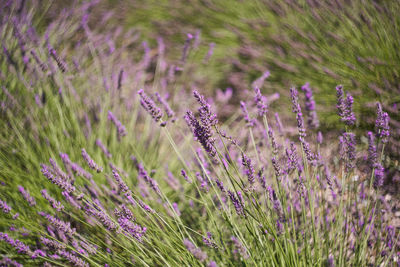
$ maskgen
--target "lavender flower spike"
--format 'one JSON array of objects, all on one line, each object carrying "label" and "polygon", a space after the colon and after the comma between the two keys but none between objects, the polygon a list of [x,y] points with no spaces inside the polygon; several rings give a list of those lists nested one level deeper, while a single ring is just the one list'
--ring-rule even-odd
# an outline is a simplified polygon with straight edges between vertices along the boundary
[{"label": "lavender flower spike", "polygon": [[268,110],[268,106],[267,106],[265,97],[262,95],[260,90],[257,86],[256,88],[254,88],[255,93],[255,97],[254,100],[258,109],[258,115],[261,117],[267,114]]},{"label": "lavender flower spike", "polygon": [[241,201],[232,191],[228,190],[228,195],[230,198],[233,204],[238,215],[241,216],[241,215],[245,216],[244,209],[243,205]]},{"label": "lavender flower spike", "polygon": [[5,201],[2,201],[0,198],[0,209],[2,209],[4,213],[8,213],[12,210],[11,209]]},{"label": "lavender flower spike", "polygon": [[56,200],[49,195],[45,189],[44,188],[41,192],[42,196],[50,203],[52,207],[58,211],[62,211],[64,208],[63,204],[60,202]]},{"label": "lavender flower spike", "polygon": [[381,139],[383,143],[387,143],[388,139],[389,135],[390,137],[389,125],[389,121],[390,119],[388,113],[384,112],[383,112],[381,104],[378,101],[377,106],[377,117],[375,125],[376,127],[376,136]]},{"label": "lavender flower spike", "polygon": [[69,235],[73,235],[76,231],[76,229],[75,228],[71,228],[71,226],[70,222],[65,222],[52,216],[52,215],[44,213],[45,212],[39,212],[39,216],[40,215],[46,218],[49,222],[51,224],[57,228],[60,231]]},{"label": "lavender flower spike", "polygon": [[155,192],[159,194],[161,193],[157,183],[155,180],[150,177],[142,164],[138,164],[138,171],[139,177],[143,178]]},{"label": "lavender flower spike", "polygon": [[138,91],[138,93],[140,96],[141,97],[140,102],[142,106],[153,118],[156,122],[160,121],[161,117],[162,119],[163,114],[160,108],[157,107],[153,100],[149,97],[147,95],[142,88]]},{"label": "lavender flower spike", "polygon": [[200,105],[200,107],[198,110],[201,122],[203,126],[207,128],[211,128],[213,126],[217,125],[218,122],[216,114],[212,113],[210,104],[208,104],[203,95],[201,95],[198,91],[194,90],[193,93],[194,96]]},{"label": "lavender flower spike", "polygon": [[65,250],[60,250],[59,249],[58,254],[66,259],[71,263],[74,265],[72,266],[81,267],[89,267],[89,264],[83,260],[69,252]]},{"label": "lavender flower spike", "polygon": [[43,175],[53,183],[55,184],[64,190],[69,193],[72,193],[74,190],[75,192],[75,187],[68,182],[63,180],[58,176],[56,176],[53,172],[47,165],[43,164],[41,164],[41,171]]},{"label": "lavender flower spike", "polygon": [[346,116],[341,119],[348,125],[354,125],[356,119],[353,111],[352,108],[354,102],[353,98],[349,93],[346,98],[345,104],[346,108]]},{"label": "lavender flower spike", "polygon": [[305,109],[307,113],[307,118],[308,116],[307,122],[308,126],[312,129],[315,129],[319,127],[319,122],[315,108],[315,102],[313,97],[313,93],[309,83],[307,83],[301,87],[302,91],[304,91],[305,95]]},{"label": "lavender flower spike", "polygon": [[373,184],[375,188],[378,188],[383,186],[384,182],[384,175],[385,175],[384,171],[385,171],[381,163],[376,163],[374,167],[374,175],[375,177],[374,182]]},{"label": "lavender flower spike", "polygon": [[50,48],[49,51],[49,52],[51,56],[56,62],[59,68],[62,72],[66,72],[67,70],[67,66],[65,62],[58,56],[56,50],[54,48]]},{"label": "lavender flower spike", "polygon": [[171,122],[172,121],[173,122],[175,121],[173,117],[175,116],[175,114],[173,110],[171,108],[166,100],[162,98],[160,94],[157,91],[155,94],[159,103],[162,105],[165,111],[168,118],[172,118]]},{"label": "lavender flower spike", "polygon": [[242,110],[246,124],[247,127],[254,127],[255,121],[254,123],[254,119],[251,119],[248,112],[245,102],[241,101],[240,102],[240,106]]},{"label": "lavender flower spike", "polygon": [[36,201],[35,201],[34,197],[31,196],[28,191],[26,191],[24,187],[20,186],[18,186],[18,189],[19,191],[22,195],[24,199],[28,202],[30,206],[34,206],[36,205]]},{"label": "lavender flower spike", "polygon": [[4,241],[8,243],[15,248],[18,252],[19,253],[23,254],[27,254],[31,252],[30,251],[29,246],[28,246],[19,240],[17,239],[14,240],[13,238],[9,237],[7,233],[0,232],[0,240]]},{"label": "lavender flower spike", "polygon": [[206,260],[207,258],[207,254],[201,250],[202,249],[196,247],[189,239],[185,239],[184,238],[183,243],[190,253],[196,258],[200,261],[202,262]]},{"label": "lavender flower spike", "polygon": [[96,144],[102,151],[106,156],[107,158],[111,158],[112,156],[111,154],[105,146],[101,141],[100,139],[96,139]]},{"label": "lavender flower spike", "polygon": [[338,115],[341,117],[341,121],[345,122],[348,126],[354,125],[356,119],[352,109],[353,102],[354,102],[353,98],[349,93],[345,99],[345,94],[342,86],[340,85],[336,87],[337,97],[337,103]]},{"label": "lavender flower spike", "polygon": [[185,116],[185,119],[188,125],[191,129],[193,133],[194,137],[203,147],[206,152],[213,158],[216,156],[217,152],[215,147],[214,146],[215,141],[212,137],[212,133],[210,128],[209,127],[205,127],[202,125],[200,123],[195,117],[192,111],[188,110]]},{"label": "lavender flower spike", "polygon": [[127,133],[125,127],[114,115],[111,111],[108,111],[108,119],[116,126],[118,135],[119,138],[125,136]]},{"label": "lavender flower spike", "polygon": [[350,172],[355,166],[355,161],[356,157],[355,152],[355,135],[352,133],[345,133],[345,136],[344,134],[346,148],[345,149],[347,158],[346,165],[346,172]]},{"label": "lavender flower spike", "polygon": [[252,163],[250,158],[248,157],[243,153],[242,154],[242,164],[245,169],[245,172],[248,178],[248,180],[251,185],[255,183],[255,172],[254,167]]},{"label": "lavender flower spike", "polygon": [[97,165],[94,161],[89,155],[84,148],[83,148],[81,152],[82,154],[82,156],[89,166],[90,168],[98,172],[99,173],[103,171],[103,168]]}]

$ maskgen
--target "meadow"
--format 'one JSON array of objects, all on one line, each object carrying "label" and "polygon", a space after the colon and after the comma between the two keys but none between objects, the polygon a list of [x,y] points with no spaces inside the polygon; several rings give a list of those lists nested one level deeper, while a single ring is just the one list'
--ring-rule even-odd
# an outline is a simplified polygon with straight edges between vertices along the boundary
[{"label": "meadow", "polygon": [[21,1],[1,1],[0,112],[0,266],[366,266],[400,266],[399,144],[398,79],[398,3],[392,2],[338,1],[334,4],[312,1],[260,1],[238,2],[225,8],[226,1],[163,1],[157,2],[77,1],[70,5],[56,1]]}]

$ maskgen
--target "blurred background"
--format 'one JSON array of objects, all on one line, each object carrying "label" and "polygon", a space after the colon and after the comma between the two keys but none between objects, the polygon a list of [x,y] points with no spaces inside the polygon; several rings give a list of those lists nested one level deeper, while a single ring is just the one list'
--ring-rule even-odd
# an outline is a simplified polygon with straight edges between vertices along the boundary
[{"label": "blurred background", "polygon": [[[288,95],[290,86],[300,86],[308,82],[314,90],[315,97],[323,131],[336,129],[338,121],[335,110],[335,86],[341,84],[353,95],[359,124],[365,130],[373,130],[375,103],[378,99],[392,118],[392,132],[395,137],[399,136],[400,68],[400,19],[396,11],[400,9],[400,1],[374,1],[354,0],[318,1],[314,0],[300,1],[287,0],[283,1],[265,0],[249,1],[213,0],[109,1],[102,0],[94,9],[89,23],[95,23],[100,18],[94,14],[104,14],[104,10],[108,10],[113,21],[126,29],[136,28],[141,35],[153,48],[158,37],[164,38],[167,50],[166,55],[172,59],[180,58],[187,32],[197,37],[199,49],[188,58],[193,62],[201,61],[211,45],[213,49],[213,56],[200,68],[196,68],[199,87],[216,93],[216,88],[224,89],[232,88],[234,93],[231,101],[236,102],[244,90],[249,89],[249,85],[268,69],[272,74],[265,82],[263,92],[268,95],[277,92],[284,96]],[[392,152],[398,154],[399,142],[397,138],[393,138]],[[56,1],[52,5],[55,13],[62,6]],[[281,97],[277,104],[285,104],[288,97]]]},{"label": "blurred background", "polygon": [[[287,0],[283,1],[269,0],[242,1],[226,0],[134,0],[130,1],[98,0],[89,2],[91,15],[87,18],[89,27],[94,27],[101,21],[108,21],[103,25],[105,32],[119,24],[119,30],[132,33],[137,38],[144,42],[144,49],[150,50],[152,55],[157,54],[157,42],[161,37],[165,44],[165,55],[169,61],[179,65],[187,34],[194,36],[193,48],[188,55],[185,67],[190,73],[191,84],[212,97],[225,92],[232,92],[232,96],[226,104],[226,113],[231,112],[230,104],[237,104],[251,89],[250,85],[267,71],[271,73],[270,77],[263,83],[262,92],[274,100],[275,110],[280,111],[283,120],[292,115],[287,107],[279,110],[283,105],[289,105],[289,87],[294,86],[299,87],[308,82],[313,90],[321,125],[320,130],[326,135],[336,136],[341,126],[335,110],[336,95],[335,86],[342,84],[345,90],[353,94],[358,126],[361,134],[374,129],[376,106],[376,101],[380,101],[391,118],[391,145],[386,148],[392,159],[389,163],[394,173],[397,168],[400,151],[400,118],[399,113],[400,93],[400,18],[397,13],[400,8],[400,1],[379,1],[351,0],[320,1],[314,0],[299,1]],[[58,1],[38,1],[35,5],[41,12],[36,12],[37,30],[45,32],[53,18],[58,17],[65,7],[71,7],[71,2]],[[29,5],[29,1],[19,0],[20,6]],[[74,36],[71,42],[79,42],[79,36]]]}]

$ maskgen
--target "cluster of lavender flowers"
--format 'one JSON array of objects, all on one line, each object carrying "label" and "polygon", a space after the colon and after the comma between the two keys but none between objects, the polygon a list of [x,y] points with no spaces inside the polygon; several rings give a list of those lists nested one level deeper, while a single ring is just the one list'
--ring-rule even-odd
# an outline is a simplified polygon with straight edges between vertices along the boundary
[{"label": "cluster of lavender flowers", "polygon": [[[32,29],[29,13],[12,14],[14,25],[2,18],[0,29],[4,36],[14,35],[18,42],[4,40],[5,67],[1,67],[0,76],[10,75],[26,87],[25,93],[36,103],[22,123],[9,124],[14,126],[29,125],[33,133],[17,132],[17,141],[26,138],[30,141],[18,148],[22,151],[39,140],[47,153],[35,152],[33,168],[27,161],[14,173],[9,169],[1,173],[9,176],[7,182],[0,186],[1,227],[0,250],[12,250],[0,263],[19,266],[14,258],[26,265],[121,266],[187,266],[287,266],[296,265],[361,266],[397,263],[400,256],[399,228],[391,219],[394,204],[384,194],[387,171],[384,150],[390,139],[389,116],[378,103],[375,132],[367,132],[368,154],[365,161],[360,157],[365,148],[356,128],[352,96],[345,93],[342,86],[336,87],[338,116],[346,125],[346,130],[336,139],[322,140],[312,87],[308,83],[301,87],[305,94],[304,104],[295,87],[290,89],[294,117],[286,114],[283,118],[289,125],[284,126],[278,113],[271,113],[273,96],[263,97],[264,81],[271,75],[268,71],[251,84],[252,96],[242,100],[236,110],[229,110],[231,116],[221,116],[215,112],[224,109],[229,97],[222,101],[209,99],[196,90],[189,94],[184,88],[195,88],[196,82],[182,82],[190,79],[179,79],[188,74],[190,51],[201,45],[200,33],[186,35],[179,65],[164,58],[165,48],[162,39],[157,39],[158,49],[153,50],[147,42],[141,43],[133,32],[118,38],[122,28],[104,35],[88,23],[89,11],[96,3],[92,1],[62,12],[58,20],[46,29],[43,38]],[[2,90],[10,103],[0,115],[19,114],[23,97],[16,88]],[[54,40],[66,28],[64,39],[83,35],[85,42],[78,42],[67,57]],[[35,173],[34,167],[43,174],[33,179],[40,189],[20,180],[15,185],[10,174],[25,173],[27,177]],[[123,55],[140,51],[140,60],[134,64]],[[65,112],[61,125],[52,124],[51,119],[58,119]],[[339,159],[332,151],[336,145],[340,147]],[[297,133],[291,132],[291,124],[297,125]],[[208,62],[212,52],[208,51],[204,61]],[[187,125],[181,125],[177,119],[184,118]],[[74,25],[68,18],[79,17]],[[117,137],[109,130],[110,121]],[[30,205],[17,205],[21,199]],[[15,148],[19,158],[27,159]],[[225,91],[232,95],[236,88]],[[102,91],[91,92],[96,86]],[[9,26],[13,33],[5,33]]]}]

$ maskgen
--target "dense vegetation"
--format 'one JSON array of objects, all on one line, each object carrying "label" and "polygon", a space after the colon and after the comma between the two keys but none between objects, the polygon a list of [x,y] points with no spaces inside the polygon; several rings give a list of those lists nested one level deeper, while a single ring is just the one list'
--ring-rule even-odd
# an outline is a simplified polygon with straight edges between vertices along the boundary
[{"label": "dense vegetation", "polygon": [[[357,2],[339,2],[334,7],[312,2],[305,4],[254,1],[230,6],[223,12],[217,12],[223,4],[195,2],[189,7],[180,2],[162,2],[158,7],[149,1],[122,14],[108,12],[104,7],[121,8],[116,3],[88,2],[62,8],[50,2],[7,1],[1,8],[0,107],[1,132],[0,151],[0,239],[1,265],[12,266],[131,266],[362,266],[395,266],[400,264],[400,229],[395,171],[397,167],[395,142],[398,96],[396,92],[398,54],[395,40],[397,17],[375,23],[386,12],[396,12],[396,4],[372,4],[361,7]],[[387,79],[388,85],[377,94],[366,88],[371,82],[381,87]],[[364,26],[353,28],[358,11],[364,14]],[[343,5],[347,17],[337,22],[342,15],[334,13],[339,4]],[[134,24],[135,28],[121,27],[117,21]],[[345,49],[348,45],[358,48],[360,55]],[[385,62],[377,67],[370,54]],[[195,18],[194,13],[209,18],[206,22]],[[326,23],[312,23],[319,15]],[[173,3],[179,12],[166,10]],[[328,31],[332,34],[330,41],[324,36]],[[373,103],[367,109],[360,108],[366,103]],[[372,36],[362,30],[368,27]],[[159,20],[168,14],[168,21]],[[345,36],[351,40],[339,42]]]}]

